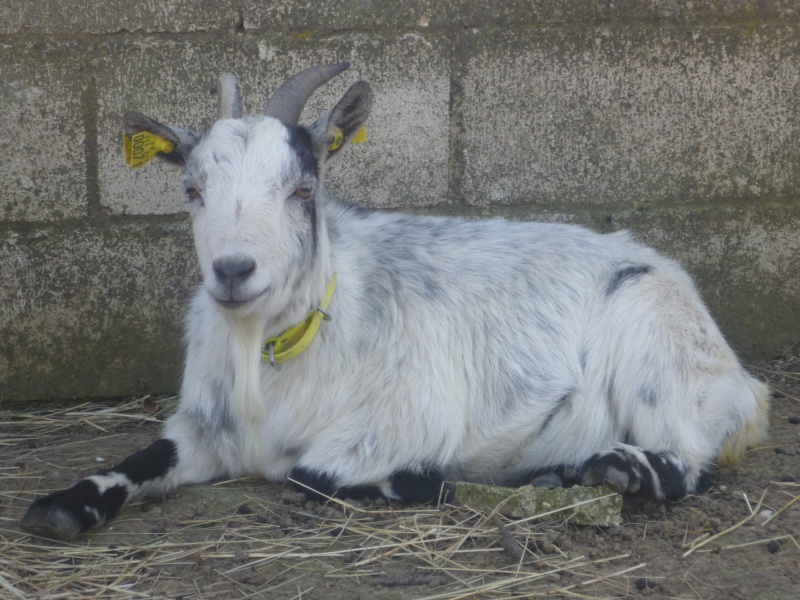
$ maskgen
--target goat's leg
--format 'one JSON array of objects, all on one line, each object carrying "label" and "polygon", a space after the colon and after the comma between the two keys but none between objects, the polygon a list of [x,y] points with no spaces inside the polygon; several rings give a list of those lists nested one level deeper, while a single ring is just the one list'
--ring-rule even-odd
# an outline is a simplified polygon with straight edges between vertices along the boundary
[{"label": "goat's leg", "polygon": [[629,444],[617,443],[609,450],[592,455],[581,467],[581,484],[590,486],[607,484],[621,493],[636,494],[641,497],[663,501],[679,500],[688,492],[697,492],[699,487],[706,487],[709,481],[708,476],[700,477],[697,484],[688,489],[686,479],[687,469],[680,459],[668,452],[651,452]]},{"label": "goat's leg", "polygon": [[393,473],[385,480],[357,485],[339,485],[337,477],[326,472],[302,467],[294,467],[289,476],[308,497],[317,500],[323,500],[329,497],[356,499],[374,499],[383,497],[404,502],[433,502],[439,498],[446,483],[444,470],[436,467],[413,470],[400,470]]},{"label": "goat's leg", "polygon": [[143,450],[137,452],[106,472],[88,477],[67,489],[55,492],[34,501],[20,522],[21,529],[46,537],[63,540],[69,540],[88,530],[96,527],[115,516],[126,502],[145,495],[165,491],[177,485],[205,481],[219,475],[215,462],[203,452],[198,453],[196,447],[187,443],[176,443],[174,439],[162,438]]},{"label": "goat's leg", "polygon": [[680,499],[688,492],[706,491],[711,484],[711,477],[706,473],[702,473],[695,484],[689,489],[686,479],[687,470],[681,461],[670,453],[648,451],[633,445],[618,443],[605,451],[596,453],[577,467],[564,465],[538,469],[529,474],[524,481],[513,481],[517,485],[528,483],[536,487],[558,488],[576,485],[593,486],[605,484],[624,494],[634,494],[640,497],[659,501]]}]

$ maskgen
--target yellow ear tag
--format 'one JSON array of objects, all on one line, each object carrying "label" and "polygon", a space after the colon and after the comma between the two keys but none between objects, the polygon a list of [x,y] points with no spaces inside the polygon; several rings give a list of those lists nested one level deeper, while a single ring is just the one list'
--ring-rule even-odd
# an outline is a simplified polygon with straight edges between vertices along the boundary
[{"label": "yellow ear tag", "polygon": [[[341,147],[344,142],[343,132],[338,127],[333,127],[330,133],[334,136],[333,142],[329,145],[328,150],[332,152]],[[363,127],[357,131],[350,141],[352,143],[362,143],[367,141],[366,131],[365,127]]]},{"label": "yellow ear tag", "polygon": [[333,141],[328,147],[328,151],[334,151],[338,149],[342,145],[344,141],[343,133],[338,127],[334,127],[331,132],[334,137]]},{"label": "yellow ear tag", "polygon": [[363,143],[367,141],[366,127],[362,127],[362,128],[358,130],[351,140],[351,143]]},{"label": "yellow ear tag", "polygon": [[124,136],[124,142],[125,162],[132,169],[138,168],[148,163],[159,151],[167,155],[174,150],[174,144],[166,139],[146,131],[142,131],[130,137],[126,133]]}]

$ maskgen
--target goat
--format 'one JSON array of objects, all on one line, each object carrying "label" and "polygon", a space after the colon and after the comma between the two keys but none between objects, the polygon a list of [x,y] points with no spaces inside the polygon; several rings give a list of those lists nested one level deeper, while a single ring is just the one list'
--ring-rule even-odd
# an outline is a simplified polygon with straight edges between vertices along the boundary
[{"label": "goat", "polygon": [[23,529],[67,540],[114,517],[126,501],[181,485],[253,474],[277,481],[293,480],[313,497],[378,498],[416,502],[434,501],[448,482],[464,480],[510,485],[611,485],[622,493],[669,501],[703,489],[715,461],[734,462],[766,432],[768,389],[742,369],[682,267],[621,232],[602,235],[578,226],[418,216],[364,210],[327,194],[323,174],[327,161],[340,153],[365,123],[372,103],[370,86],[356,81],[333,108],[307,127],[296,124],[310,94],[350,65],[343,64],[310,68],[288,79],[269,100],[264,115],[243,118],[238,84],[230,73],[219,78],[217,120],[202,134],[167,126],[135,111],[124,115],[126,135],[152,134],[158,156],[181,166],[203,282],[194,296],[186,323],[186,361],[178,408],[165,422],[163,438],[107,471],[34,501],[21,522]]}]

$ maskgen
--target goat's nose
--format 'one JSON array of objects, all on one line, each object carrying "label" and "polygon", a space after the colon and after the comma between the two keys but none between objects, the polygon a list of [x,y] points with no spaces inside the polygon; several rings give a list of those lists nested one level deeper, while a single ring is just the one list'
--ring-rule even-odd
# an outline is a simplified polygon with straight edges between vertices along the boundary
[{"label": "goat's nose", "polygon": [[246,281],[256,269],[256,265],[255,261],[251,256],[244,254],[237,254],[218,258],[213,261],[213,270],[218,280],[224,284],[240,284]]}]

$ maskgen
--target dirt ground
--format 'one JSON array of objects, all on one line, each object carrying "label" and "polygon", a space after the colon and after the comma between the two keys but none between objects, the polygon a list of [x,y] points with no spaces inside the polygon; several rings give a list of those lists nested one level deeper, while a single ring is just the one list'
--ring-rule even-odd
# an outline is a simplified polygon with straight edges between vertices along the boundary
[{"label": "dirt ground", "polygon": [[0,598],[159,597],[306,599],[511,598],[556,597],[620,598],[787,599],[800,598],[800,436],[800,358],[790,357],[754,370],[768,380],[774,392],[770,442],[749,452],[744,462],[735,468],[720,470],[712,491],[668,505],[624,505],[622,525],[613,527],[576,526],[569,523],[569,512],[521,521],[454,506],[390,506],[383,503],[317,504],[287,486],[249,479],[182,488],[164,499],[128,506],[117,519],[69,544],[37,539],[18,531],[17,523],[30,501],[39,495],[71,484],[118,461],[156,438],[160,422],[171,401],[131,400],[114,406],[91,404],[21,413],[4,409],[0,416]]}]

